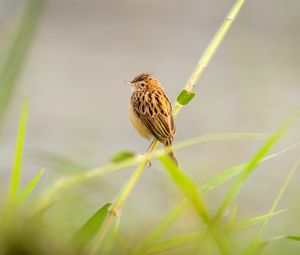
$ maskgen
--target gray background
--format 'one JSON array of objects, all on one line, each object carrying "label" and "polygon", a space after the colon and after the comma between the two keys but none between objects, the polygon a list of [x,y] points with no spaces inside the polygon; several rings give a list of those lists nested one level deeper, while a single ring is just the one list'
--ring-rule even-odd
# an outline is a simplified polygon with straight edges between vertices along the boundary
[{"label": "gray background", "polygon": [[[30,111],[26,141],[24,169],[24,183],[43,166],[47,167],[46,175],[53,176],[56,169],[52,163],[38,156],[41,151],[63,156],[88,168],[106,163],[111,155],[123,149],[143,152],[149,144],[137,135],[129,120],[128,110],[130,89],[123,84],[123,80],[130,80],[138,73],[149,72],[155,75],[163,84],[172,102],[185,84],[201,55],[234,2],[228,0],[194,1],[168,0],[142,1],[50,0],[43,13],[30,51],[7,115],[1,135],[0,163],[3,186],[7,181],[7,173],[12,161],[19,114],[22,98],[28,94],[30,98]],[[277,130],[285,119],[300,106],[299,66],[300,58],[300,35],[299,0],[247,1],[195,90],[197,97],[176,117],[177,133],[175,142],[196,136],[213,133],[244,132],[271,133]],[[220,171],[248,160],[262,145],[261,141],[240,142],[217,142],[190,148],[177,153],[179,161],[184,170],[199,183],[203,183]],[[299,154],[299,148],[260,166],[241,193],[237,202],[240,217],[253,216],[268,211],[285,177]],[[158,220],[173,203],[170,198],[178,195],[165,173],[155,162],[152,169],[147,169],[129,200],[128,209],[124,211],[124,224],[131,224],[130,211],[136,212],[136,231],[143,231],[138,227],[142,222],[149,226]],[[283,199],[281,207],[290,209],[278,224],[278,234],[284,224],[284,231],[299,231],[293,222],[299,218],[298,193],[299,172],[297,173]],[[128,177],[129,171],[107,177],[105,186],[95,183],[90,204],[99,205],[99,193],[103,202],[112,199]],[[289,130],[288,134],[273,151],[279,150],[299,141],[299,120]],[[217,207],[228,185],[208,194],[207,202],[212,210]],[[15,1],[15,6],[7,6],[1,12],[2,20],[7,20],[22,8],[21,1]],[[44,180],[44,186],[50,185]],[[276,228],[276,222],[271,227]]]}]

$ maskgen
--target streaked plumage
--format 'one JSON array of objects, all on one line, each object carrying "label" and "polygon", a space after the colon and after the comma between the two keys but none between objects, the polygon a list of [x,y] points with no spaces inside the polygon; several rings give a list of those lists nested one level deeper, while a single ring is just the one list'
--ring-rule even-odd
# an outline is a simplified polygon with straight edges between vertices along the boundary
[{"label": "streaked plumage", "polygon": [[[165,146],[171,146],[175,133],[175,126],[172,114],[172,106],[169,100],[165,94],[164,90],[159,81],[155,79],[151,74],[144,73],[135,77],[132,81],[127,83],[132,86],[134,90],[131,97],[130,110],[130,114],[131,120],[134,126],[140,134],[142,136],[148,139],[155,138]],[[168,155],[177,163],[174,153],[171,151]]]}]

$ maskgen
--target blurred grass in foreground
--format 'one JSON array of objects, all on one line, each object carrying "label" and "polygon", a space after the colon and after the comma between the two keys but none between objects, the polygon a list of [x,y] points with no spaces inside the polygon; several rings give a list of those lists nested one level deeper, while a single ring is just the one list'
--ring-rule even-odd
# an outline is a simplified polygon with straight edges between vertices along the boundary
[{"label": "blurred grass in foreground", "polygon": [[10,101],[12,95],[25,59],[29,49],[35,29],[38,23],[38,19],[42,11],[45,1],[43,0],[28,0],[25,5],[24,9],[16,20],[16,24],[7,30],[13,29],[13,31],[9,33],[9,37],[2,38],[9,42],[4,45],[4,48],[0,48],[0,59],[1,57],[0,66],[0,128],[7,107]]},{"label": "blurred grass in foreground", "polygon": [[[174,145],[174,149],[188,149],[203,143],[233,141],[265,141],[248,162],[225,169],[201,186],[184,171],[167,158],[164,150],[154,150],[140,157],[125,151],[117,154],[109,164],[86,171],[76,171],[76,174],[66,173],[40,192],[37,188],[47,168],[36,169],[37,173],[23,189],[20,183],[22,172],[22,160],[24,151],[28,105],[26,99],[23,104],[9,189],[5,201],[1,201],[0,222],[0,254],[91,254],[91,250],[98,254],[156,254],[160,253],[177,254],[259,254],[267,251],[268,246],[275,242],[287,240],[296,244],[300,239],[299,233],[286,234],[285,229],[280,233],[274,233],[270,238],[264,238],[263,234],[271,218],[286,212],[288,208],[278,209],[278,204],[300,164],[299,158],[289,172],[270,209],[262,214],[243,219],[239,217],[235,199],[259,165],[268,160],[274,160],[297,147],[299,142],[291,145],[285,149],[268,155],[271,149],[280,141],[291,123],[285,123],[273,135],[255,134],[214,134],[193,138]],[[142,225],[138,234],[131,225],[126,224],[126,231],[135,235],[134,242],[128,242],[128,237],[122,231],[123,217],[118,211],[111,209],[111,200],[99,205],[93,213],[86,207],[88,198],[79,193],[82,184],[113,172],[125,171],[128,167],[137,166],[140,171],[148,158],[158,158],[161,163],[160,170],[165,169],[174,185],[182,196],[182,201],[174,200],[175,206],[147,232]],[[3,116],[28,47],[37,16],[40,12],[43,1],[30,0],[16,37],[12,44],[0,73],[1,94],[0,118]],[[206,204],[206,193],[231,180],[233,181],[215,213]],[[183,214],[188,214],[189,220],[197,227],[192,232],[189,228],[166,235]],[[122,205],[133,186],[133,182],[128,183],[132,185],[130,189],[122,188],[116,198]],[[183,104],[195,95],[187,90],[178,98]],[[209,60],[214,52],[209,47],[206,55]],[[230,15],[225,27],[230,26],[232,21]],[[217,33],[217,39],[222,40],[223,33]],[[103,233],[101,242],[97,242],[99,233]],[[80,217],[83,210],[87,216],[84,220]],[[67,168],[72,168],[72,162],[65,161],[64,165],[71,164]],[[290,255],[298,250],[285,251]],[[234,236],[244,236],[243,241]],[[132,177],[137,178],[136,171]],[[244,1],[236,1],[241,5]],[[235,15],[239,9],[235,8]],[[253,235],[253,226],[256,228]],[[113,217],[118,218],[112,222]],[[116,209],[122,210],[122,206]]]},{"label": "blurred grass in foreground", "polygon": [[[105,219],[110,213],[110,203],[100,206],[98,211],[91,215],[82,226],[78,226],[76,230],[67,226],[71,223],[66,221],[64,226],[61,221],[56,221],[57,216],[50,209],[59,205],[70,193],[76,195],[81,184],[108,173],[121,171],[131,165],[135,165],[147,158],[159,157],[163,167],[167,170],[174,184],[182,194],[185,200],[177,202],[177,206],[167,213],[161,222],[157,223],[149,233],[145,232],[133,243],[126,243],[126,238],[119,230],[119,225],[122,221],[118,214],[118,220],[112,225],[97,254],[155,254],[171,250],[173,254],[180,254],[175,251],[181,247],[186,247],[190,254],[197,254],[209,251],[213,254],[260,254],[270,243],[284,239],[292,241],[299,241],[300,237],[293,233],[286,235],[282,233],[274,233],[273,237],[264,240],[262,234],[270,219],[285,212],[289,209],[277,209],[279,202],[295,172],[299,168],[300,160],[294,165],[275,199],[270,211],[263,214],[244,219],[238,217],[235,204],[233,198],[238,195],[239,189],[243,188],[250,174],[264,161],[275,159],[297,147],[300,143],[292,145],[286,149],[266,156],[269,150],[281,139],[288,125],[284,124],[274,135],[252,134],[226,134],[208,135],[184,141],[173,147],[179,149],[188,149],[195,145],[212,141],[239,140],[266,140],[260,150],[247,162],[223,171],[205,183],[201,187],[166,156],[163,150],[156,151],[148,155],[125,157],[113,163],[89,171],[71,175],[66,175],[51,186],[43,193],[28,199],[43,176],[44,169],[40,170],[30,183],[24,188],[20,189],[20,183],[28,106],[26,99],[23,104],[18,137],[16,147],[14,167],[12,168],[11,183],[7,196],[7,201],[2,203],[0,222],[0,237],[1,243],[0,254],[88,254],[95,236],[101,227]],[[191,219],[196,225],[199,219],[203,222],[198,231],[178,233],[174,233],[172,237],[164,238],[165,234],[185,211],[191,211],[193,207],[197,213]],[[211,215],[211,211],[205,204],[205,193],[234,178],[235,180],[229,189],[228,194],[220,205],[215,216]],[[252,226],[258,226],[256,235],[245,242],[240,250],[241,243],[237,245],[234,236],[237,232],[246,234],[250,231]],[[68,205],[62,212],[68,220],[68,214],[76,219],[76,211],[85,204],[83,196],[79,203]],[[75,222],[81,222],[78,218]],[[47,203],[43,204],[44,198]],[[43,207],[38,206],[42,203]]]}]

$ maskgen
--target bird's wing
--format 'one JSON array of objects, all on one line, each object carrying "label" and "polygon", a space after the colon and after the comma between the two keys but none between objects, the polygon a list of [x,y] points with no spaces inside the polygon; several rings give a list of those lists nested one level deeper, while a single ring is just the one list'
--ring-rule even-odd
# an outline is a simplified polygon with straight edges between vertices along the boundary
[{"label": "bird's wing", "polygon": [[154,137],[159,141],[165,145],[171,145],[173,138],[175,134],[175,127],[173,118],[172,113],[172,107],[170,102],[162,91],[160,93],[148,92],[139,95],[133,104],[133,107],[139,117],[144,124],[151,132]]}]

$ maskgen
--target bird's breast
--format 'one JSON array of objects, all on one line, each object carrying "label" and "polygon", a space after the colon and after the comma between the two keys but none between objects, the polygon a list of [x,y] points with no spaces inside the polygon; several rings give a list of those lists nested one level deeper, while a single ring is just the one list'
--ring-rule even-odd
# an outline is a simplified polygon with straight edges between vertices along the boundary
[{"label": "bird's breast", "polygon": [[149,130],[144,124],[134,109],[132,102],[130,105],[130,118],[133,125],[140,135],[145,138],[150,140],[153,136],[152,134]]}]

